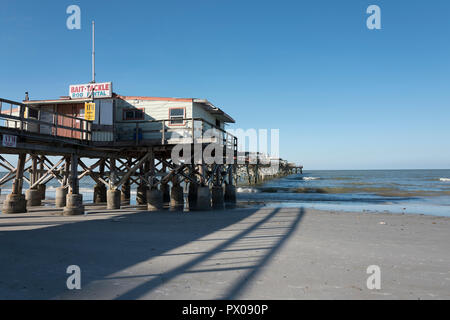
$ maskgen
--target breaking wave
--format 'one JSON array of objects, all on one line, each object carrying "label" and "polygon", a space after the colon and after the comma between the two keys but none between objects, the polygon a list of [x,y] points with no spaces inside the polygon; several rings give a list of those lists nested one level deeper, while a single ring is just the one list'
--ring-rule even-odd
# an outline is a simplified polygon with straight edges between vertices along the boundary
[{"label": "breaking wave", "polygon": [[439,180],[442,182],[450,182],[450,178],[440,178]]},{"label": "breaking wave", "polygon": [[260,191],[258,189],[249,187],[238,187],[237,190],[238,193],[259,193]]}]

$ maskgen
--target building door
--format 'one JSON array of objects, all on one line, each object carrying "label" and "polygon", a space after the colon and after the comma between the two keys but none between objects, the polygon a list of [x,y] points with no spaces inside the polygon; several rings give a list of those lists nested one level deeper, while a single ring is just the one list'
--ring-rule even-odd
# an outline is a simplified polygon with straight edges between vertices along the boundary
[{"label": "building door", "polygon": [[58,126],[64,126],[69,128],[58,128],[57,133],[58,136],[72,138],[80,139],[81,135],[81,132],[72,130],[71,128],[81,129],[82,121],[75,119],[62,116],[65,115],[72,117],[80,117],[82,114],[84,117],[84,103],[78,104],[62,104],[57,106],[57,112],[63,115],[58,115]]}]

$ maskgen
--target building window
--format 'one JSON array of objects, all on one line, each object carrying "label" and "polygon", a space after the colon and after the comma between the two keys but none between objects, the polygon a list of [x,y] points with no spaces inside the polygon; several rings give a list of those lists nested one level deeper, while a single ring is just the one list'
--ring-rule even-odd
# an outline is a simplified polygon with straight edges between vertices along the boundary
[{"label": "building window", "polygon": [[185,108],[170,108],[169,111],[170,125],[184,125],[185,112]]},{"label": "building window", "polygon": [[79,112],[79,113],[78,117],[84,119],[85,117],[85,109],[83,108],[81,108]]},{"label": "building window", "polygon": [[143,108],[139,108],[141,109],[124,109],[123,112],[123,120],[144,120],[144,112]]},{"label": "building window", "polygon": [[39,110],[37,109],[32,108],[28,108],[28,118],[33,118],[38,119],[39,115]]}]

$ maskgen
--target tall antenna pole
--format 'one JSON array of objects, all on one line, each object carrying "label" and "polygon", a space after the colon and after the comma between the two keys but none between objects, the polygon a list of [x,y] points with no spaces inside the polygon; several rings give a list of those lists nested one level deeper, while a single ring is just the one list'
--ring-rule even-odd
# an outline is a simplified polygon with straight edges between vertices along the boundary
[{"label": "tall antenna pole", "polygon": [[95,83],[95,21],[92,21],[92,82]]}]

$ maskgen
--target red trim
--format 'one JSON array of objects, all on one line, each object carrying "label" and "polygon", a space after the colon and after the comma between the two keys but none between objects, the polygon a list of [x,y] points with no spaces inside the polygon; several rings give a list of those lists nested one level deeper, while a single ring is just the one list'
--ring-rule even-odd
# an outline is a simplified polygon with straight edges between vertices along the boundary
[{"label": "red trim", "polygon": [[183,124],[171,124],[172,119],[171,118],[170,114],[170,110],[175,109],[183,109],[184,111],[183,118],[186,118],[186,107],[169,107],[168,112],[169,112],[168,116],[169,122],[168,126],[185,126],[186,124],[186,120],[183,120]]},{"label": "red trim", "polygon": [[175,98],[159,97],[155,97],[135,96],[123,96],[117,95],[118,98],[125,100],[140,100],[159,101],[168,101],[187,102],[193,102],[193,99],[191,98]]},{"label": "red trim", "polygon": [[[158,97],[136,96],[122,96],[117,94],[113,94],[113,96],[108,98],[94,98],[97,99],[108,99],[119,98],[125,100],[137,100],[160,101],[166,101],[187,102],[193,102],[194,98],[180,98],[162,97]],[[28,101],[23,100],[23,103],[28,104],[49,103],[53,103],[73,101],[73,103],[85,102],[86,101],[88,102],[92,100],[91,98],[80,98],[72,99],[63,98],[59,99],[36,100],[26,100]]]},{"label": "red trim", "polygon": [[[145,119],[145,115],[144,108],[127,108],[122,110],[122,120],[125,121],[139,120],[143,120]],[[143,115],[143,117],[141,118],[125,118],[125,112],[130,111],[135,111],[136,109],[141,110]]]}]

